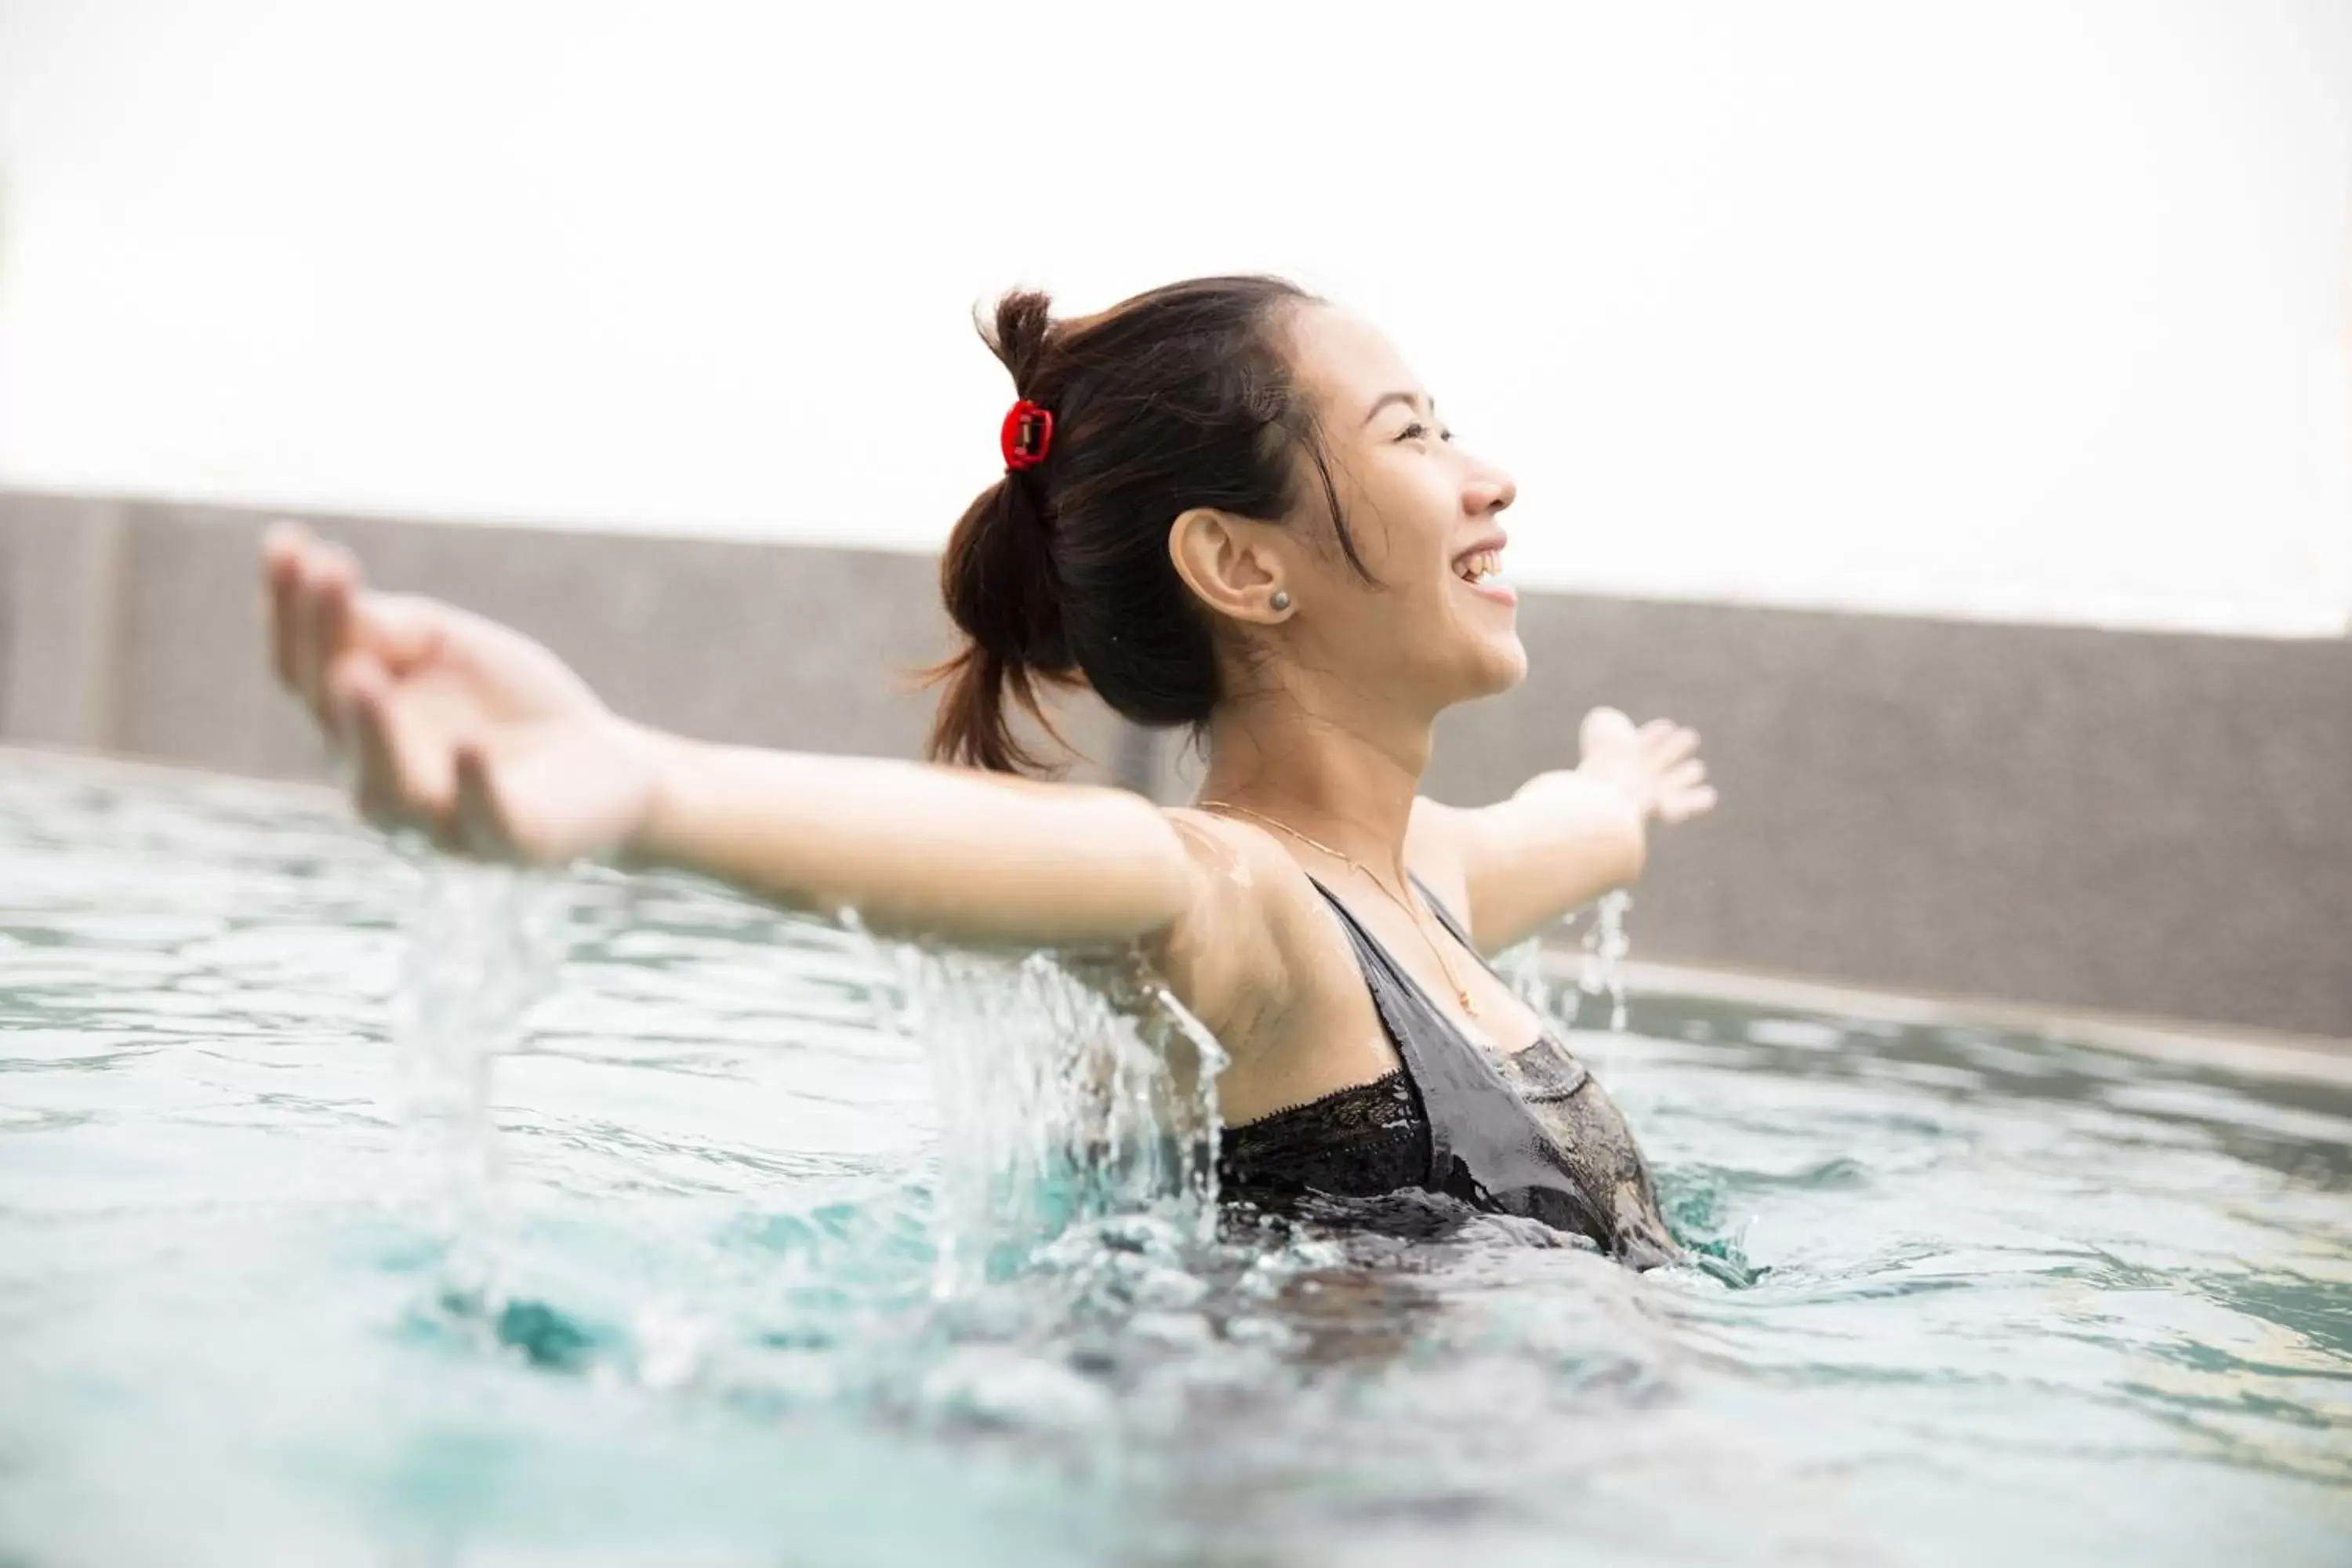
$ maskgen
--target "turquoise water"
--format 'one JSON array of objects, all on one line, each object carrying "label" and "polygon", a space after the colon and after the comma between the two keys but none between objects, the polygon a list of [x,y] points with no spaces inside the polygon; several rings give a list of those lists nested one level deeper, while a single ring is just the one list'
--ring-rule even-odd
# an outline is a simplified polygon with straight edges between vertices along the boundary
[{"label": "turquoise water", "polygon": [[[1038,972],[929,962],[686,884],[586,879],[543,889],[424,875],[320,798],[223,781],[0,760],[0,1563],[2266,1563],[2352,1562],[2352,1089],[2187,1069],[2022,1035],[1905,1028],[1637,996],[1625,1034],[1575,1034],[1652,1152],[1675,1223],[1714,1265],[1634,1274],[1489,1229],[1429,1244],[1213,1230],[1182,1149],[1139,1124],[1191,1103],[1078,997]],[[513,1053],[477,1058],[450,1013],[526,1005],[532,952],[560,952]],[[1088,1184],[1055,1185],[1070,1126],[1116,1121]]]}]

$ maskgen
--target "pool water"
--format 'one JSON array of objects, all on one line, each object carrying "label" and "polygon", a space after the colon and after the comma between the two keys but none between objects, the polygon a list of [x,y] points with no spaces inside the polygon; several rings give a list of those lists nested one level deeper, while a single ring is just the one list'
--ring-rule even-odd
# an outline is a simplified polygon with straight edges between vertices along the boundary
[{"label": "pool water", "polygon": [[[1643,1137],[1694,1264],[1642,1274],[1495,1226],[1418,1242],[1255,1227],[1204,1203],[1181,1086],[1137,1064],[1139,1046],[1040,967],[916,955],[682,881],[586,876],[544,886],[404,859],[321,794],[0,753],[0,1564],[430,1563],[2344,1563],[2352,1560],[2352,1087],[2186,1068],[2021,1034],[1906,1027],[1636,995],[1625,1030],[1571,1033]],[[520,1015],[516,1048],[483,1058],[480,1039]],[[1078,1180],[1052,1173],[1089,1136]]]}]

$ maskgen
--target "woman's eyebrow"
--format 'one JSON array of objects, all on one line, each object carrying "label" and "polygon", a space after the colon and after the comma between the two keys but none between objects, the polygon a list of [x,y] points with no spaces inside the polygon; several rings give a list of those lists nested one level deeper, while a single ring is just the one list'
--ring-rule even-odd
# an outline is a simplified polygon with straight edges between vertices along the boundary
[{"label": "woman's eyebrow", "polygon": [[[1391,391],[1381,395],[1372,405],[1365,416],[1363,423],[1368,424],[1390,405],[1400,403],[1418,408],[1423,404],[1420,393],[1406,391]],[[1427,409],[1431,416],[1434,415],[1434,399],[1428,401]]]}]

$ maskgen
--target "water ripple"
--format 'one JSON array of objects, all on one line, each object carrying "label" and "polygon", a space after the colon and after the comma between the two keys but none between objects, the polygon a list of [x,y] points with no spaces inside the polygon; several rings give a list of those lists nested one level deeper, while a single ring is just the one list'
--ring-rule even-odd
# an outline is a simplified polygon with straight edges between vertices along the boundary
[{"label": "water ripple", "polygon": [[[1048,1192],[1057,1151],[1026,1146],[986,1062],[965,1062],[943,1119],[925,1031],[958,1026],[952,1008],[1046,1043],[1110,1026],[1036,973],[977,963],[924,1006],[923,978],[848,930],[774,912],[684,880],[584,876],[566,889],[563,981],[490,1078],[478,1289],[465,1289],[445,1220],[450,1129],[394,1055],[390,1013],[421,875],[319,795],[19,759],[0,771],[0,1560],[142,1563],[521,1560],[964,1563],[1513,1561],[2342,1563],[2352,1521],[2352,1093],[2156,1063],[2017,1033],[1775,1016],[1667,996],[1633,998],[1630,1035],[1576,1035],[1644,1138],[1692,1264],[1644,1275],[1481,1221],[1416,1242],[1240,1215],[1199,1236],[1181,1212],[1067,1212],[985,1258],[979,1284],[941,1294],[982,1164],[1017,1155]],[[1157,1114],[1116,1094],[1085,1101],[1122,1116]]]}]

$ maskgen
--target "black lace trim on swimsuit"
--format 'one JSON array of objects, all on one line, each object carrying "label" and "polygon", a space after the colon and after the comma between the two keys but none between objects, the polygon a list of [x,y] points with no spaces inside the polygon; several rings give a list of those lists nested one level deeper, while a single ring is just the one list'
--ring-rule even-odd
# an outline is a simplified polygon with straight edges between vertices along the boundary
[{"label": "black lace trim on swimsuit", "polygon": [[1431,1155],[1429,1125],[1411,1082],[1401,1069],[1380,1078],[1223,1131],[1219,1160],[1220,1188],[1234,1198],[1277,1197],[1316,1193],[1339,1196],[1370,1196],[1419,1184],[1427,1179]]},{"label": "black lace trim on swimsuit", "polygon": [[[1491,1057],[1468,1038],[1331,892],[1317,884],[1347,931],[1386,1034],[1404,1065],[1379,1079],[1226,1130],[1218,1163],[1222,1190],[1269,1211],[1297,1210],[1303,1199],[1365,1199],[1412,1189],[1457,1200],[1473,1211],[1512,1215],[1584,1237],[1638,1268],[1675,1257],[1641,1154],[1614,1104],[1585,1068],[1549,1034],[1508,1057]],[[1475,954],[1468,936],[1435,899],[1429,900],[1440,921]]]}]

